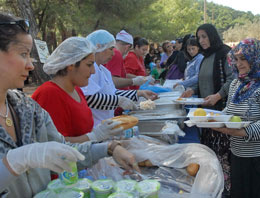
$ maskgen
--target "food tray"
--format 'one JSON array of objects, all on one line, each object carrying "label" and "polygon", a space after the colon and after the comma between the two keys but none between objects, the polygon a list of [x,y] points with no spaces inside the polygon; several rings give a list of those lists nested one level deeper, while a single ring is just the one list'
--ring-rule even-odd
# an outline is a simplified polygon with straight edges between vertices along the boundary
[{"label": "food tray", "polygon": [[236,129],[240,129],[244,127],[246,127],[251,123],[249,122],[194,122],[190,120],[188,120],[184,122],[188,127],[191,127],[196,125],[197,127],[202,128],[221,128],[223,127]]},{"label": "food tray", "polygon": [[188,117],[189,117],[191,121],[196,122],[205,122],[209,121],[220,122],[228,122],[233,115],[225,115],[223,112],[210,109],[204,109],[206,112],[206,116],[195,116],[193,115],[194,111],[198,108],[190,108],[190,110],[187,116]]},{"label": "food tray", "polygon": [[204,103],[204,99],[202,98],[179,98],[172,100],[176,103],[188,105],[200,105]]}]

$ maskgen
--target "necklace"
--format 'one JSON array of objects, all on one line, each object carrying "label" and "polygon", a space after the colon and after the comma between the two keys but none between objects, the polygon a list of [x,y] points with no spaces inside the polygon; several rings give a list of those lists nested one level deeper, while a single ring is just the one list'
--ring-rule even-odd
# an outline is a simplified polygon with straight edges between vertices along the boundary
[{"label": "necklace", "polygon": [[2,115],[0,112],[0,116],[4,118],[5,120],[5,122],[6,126],[11,127],[13,124],[12,120],[8,117],[9,111],[8,105],[8,101],[6,97],[6,115]]}]

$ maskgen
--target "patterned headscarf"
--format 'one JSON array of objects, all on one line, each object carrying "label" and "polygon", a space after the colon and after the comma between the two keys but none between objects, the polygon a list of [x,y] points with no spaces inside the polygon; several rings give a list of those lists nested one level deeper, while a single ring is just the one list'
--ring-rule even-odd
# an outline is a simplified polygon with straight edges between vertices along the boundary
[{"label": "patterned headscarf", "polygon": [[[228,61],[229,63],[232,67],[234,73],[236,73],[241,84],[238,88],[232,100],[235,103],[239,103],[250,97],[259,86],[260,88],[260,41],[256,39],[250,38],[242,41],[228,53]],[[240,75],[239,73],[236,65],[235,54],[239,54],[237,53],[241,53],[245,58],[248,62],[250,66],[250,71],[246,74]]]}]

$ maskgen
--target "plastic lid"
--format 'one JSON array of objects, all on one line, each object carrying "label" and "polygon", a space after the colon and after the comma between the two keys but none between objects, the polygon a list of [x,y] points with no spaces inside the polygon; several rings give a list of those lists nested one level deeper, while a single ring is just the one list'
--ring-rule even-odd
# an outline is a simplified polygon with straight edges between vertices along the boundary
[{"label": "plastic lid", "polygon": [[56,192],[61,190],[65,188],[67,188],[67,186],[66,186],[62,183],[60,179],[56,179],[52,181],[48,184],[47,189],[48,187],[48,189]]},{"label": "plastic lid", "polygon": [[110,195],[109,196],[108,198],[134,198],[134,196],[132,194],[124,192],[116,192]]},{"label": "plastic lid", "polygon": [[71,189],[67,189],[69,190],[64,190],[57,194],[58,195],[57,198],[84,198],[84,194],[83,192]]},{"label": "plastic lid", "polygon": [[120,180],[122,181],[118,181],[115,186],[116,191],[121,192],[134,192],[136,190],[137,182],[133,180]]},{"label": "plastic lid", "polygon": [[78,181],[73,188],[76,189],[83,191],[90,190],[90,189],[92,182],[92,181],[86,178],[82,178],[84,179],[79,179]]},{"label": "plastic lid", "polygon": [[137,189],[141,195],[147,195],[151,194],[156,193],[160,190],[160,183],[158,181],[154,180],[144,180],[140,182],[137,185]]},{"label": "plastic lid", "polygon": [[114,182],[110,179],[100,179],[102,180],[97,180],[94,182],[93,182],[91,186],[94,191],[97,192],[107,192],[111,191],[114,186]]},{"label": "plastic lid", "polygon": [[55,195],[57,194],[49,190],[45,190],[35,195],[34,198],[56,198],[57,195]]}]

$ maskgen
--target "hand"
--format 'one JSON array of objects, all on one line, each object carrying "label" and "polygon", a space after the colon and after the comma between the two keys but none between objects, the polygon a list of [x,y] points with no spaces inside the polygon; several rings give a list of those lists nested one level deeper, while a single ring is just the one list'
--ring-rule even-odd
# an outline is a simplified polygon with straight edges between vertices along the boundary
[{"label": "hand", "polygon": [[115,161],[119,164],[125,169],[129,171],[131,171],[131,169],[133,169],[139,172],[141,172],[137,162],[136,163],[135,157],[134,155],[121,146],[116,146],[116,147],[113,152],[113,157]]},{"label": "hand", "polygon": [[143,76],[138,76],[134,78],[132,78],[133,84],[133,86],[139,86],[143,84],[147,81],[147,78]]},{"label": "hand", "polygon": [[116,128],[114,128],[122,122],[117,121],[107,120],[106,120],[102,123],[101,123],[98,125],[96,127],[92,132],[87,134],[87,135],[91,141],[103,141],[110,138],[111,137],[121,134],[123,131],[123,127]]},{"label": "hand", "polygon": [[146,78],[149,82],[150,80],[150,84],[154,84],[155,83],[155,79],[151,76],[147,76]]},{"label": "hand", "polygon": [[59,173],[64,171],[64,170],[68,171],[72,171],[68,163],[71,162],[75,162],[78,160],[83,160],[86,158],[74,148],[64,144],[56,142],[47,142],[43,143],[34,143],[23,146],[15,149],[9,150],[6,156],[6,160],[8,164],[11,169],[15,174],[19,175],[26,171],[30,168],[46,168]]},{"label": "hand", "polygon": [[211,129],[225,134],[227,134],[232,136],[236,136],[245,137],[247,135],[244,129],[238,129],[222,128],[213,128]]},{"label": "hand", "polygon": [[215,93],[217,94],[210,95],[205,98],[205,103],[204,101],[203,105],[208,106],[214,106],[221,98],[220,94],[219,93]]},{"label": "hand", "polygon": [[125,110],[137,110],[138,108],[136,104],[131,100],[123,96],[119,96],[118,106],[124,109]]},{"label": "hand", "polygon": [[184,91],[180,97],[185,98],[191,97],[194,93],[195,92],[191,89],[186,89],[188,90]]},{"label": "hand", "polygon": [[141,96],[147,99],[148,101],[148,99],[153,100],[155,100],[159,98],[158,96],[159,95],[149,90],[138,90],[137,93],[138,96]]}]

